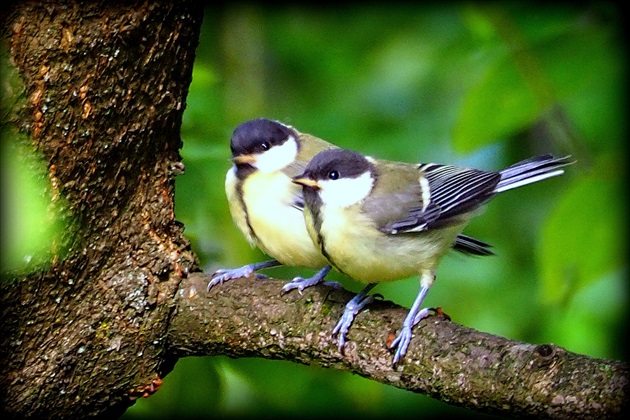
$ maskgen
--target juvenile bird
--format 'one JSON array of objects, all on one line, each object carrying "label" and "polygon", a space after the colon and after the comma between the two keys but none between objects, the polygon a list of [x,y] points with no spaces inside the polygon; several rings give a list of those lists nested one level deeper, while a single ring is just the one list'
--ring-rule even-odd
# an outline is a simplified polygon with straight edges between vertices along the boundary
[{"label": "juvenile bird", "polygon": [[436,267],[442,256],[462,238],[459,234],[480,207],[498,193],[562,174],[562,167],[573,162],[567,157],[541,156],[522,161],[498,172],[431,163],[413,164],[373,159],[352,151],[338,148],[321,152],[312,159],[303,173],[292,180],[303,187],[305,206],[304,214],[309,234],[329,263],[341,272],[358,281],[367,284],[346,306],[343,314],[333,330],[333,335],[338,334],[339,350],[343,349],[347,332],[356,314],[373,300],[368,294],[378,283],[397,280],[416,274],[420,275],[420,290],[403,323],[401,330],[390,346],[395,352],[393,363],[397,364],[406,353],[412,336],[412,327],[430,313],[428,308],[420,309],[424,298],[434,282]]}]

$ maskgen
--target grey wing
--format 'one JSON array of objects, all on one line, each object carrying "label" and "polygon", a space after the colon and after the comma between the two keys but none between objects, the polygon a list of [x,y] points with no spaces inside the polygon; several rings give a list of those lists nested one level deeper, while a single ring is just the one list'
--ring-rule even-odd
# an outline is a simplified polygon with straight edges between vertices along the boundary
[{"label": "grey wing", "polygon": [[[397,233],[391,231],[390,225],[407,219],[409,214],[414,213],[421,203],[422,190],[420,184],[412,183],[405,189],[392,192],[371,195],[366,199],[362,205],[362,211],[367,214],[379,230],[386,233]],[[430,217],[429,213],[424,215]]]},{"label": "grey wing", "polygon": [[491,172],[445,165],[431,164],[422,164],[418,166],[419,174],[418,184],[420,188],[420,193],[415,195],[416,203],[408,207],[402,216],[383,225],[382,231],[393,234],[415,232],[419,232],[432,228],[447,226],[457,220],[457,216],[467,213],[480,206],[495,194],[495,188],[502,176],[497,172]]}]

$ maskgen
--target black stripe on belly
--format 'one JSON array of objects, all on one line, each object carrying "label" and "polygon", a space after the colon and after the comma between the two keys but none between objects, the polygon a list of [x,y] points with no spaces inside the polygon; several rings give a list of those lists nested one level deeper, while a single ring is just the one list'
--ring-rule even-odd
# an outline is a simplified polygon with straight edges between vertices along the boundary
[{"label": "black stripe on belly", "polygon": [[237,195],[240,204],[242,209],[245,216],[245,220],[249,231],[250,236],[254,238],[258,242],[259,240],[251,224],[248,211],[247,206],[244,200],[243,185],[248,175],[252,173],[251,171],[246,171],[245,174],[241,173],[241,168],[237,168],[237,178],[238,180],[236,185]]},{"label": "black stripe on belly", "polygon": [[317,194],[312,195],[310,194],[305,194],[305,200],[310,201],[310,208],[313,214],[313,221],[315,230],[317,233],[317,241],[320,250],[323,256],[328,260],[330,264],[334,267],[341,273],[349,277],[334,261],[331,256],[326,250],[325,239],[321,232],[322,219],[321,216],[321,200]]}]

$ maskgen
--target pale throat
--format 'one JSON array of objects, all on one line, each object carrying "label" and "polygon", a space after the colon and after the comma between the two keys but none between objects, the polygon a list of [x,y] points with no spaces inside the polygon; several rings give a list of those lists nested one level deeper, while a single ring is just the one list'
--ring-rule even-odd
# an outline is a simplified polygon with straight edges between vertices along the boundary
[{"label": "pale throat", "polygon": [[353,205],[365,199],[370,193],[374,184],[374,179],[369,171],[356,178],[342,178],[335,180],[322,180],[318,182],[321,187],[319,192],[321,200],[326,207],[336,207],[341,208]]},{"label": "pale throat", "polygon": [[295,161],[298,153],[298,145],[295,137],[290,136],[283,144],[271,147],[270,149],[260,154],[256,155],[256,160],[255,167],[262,172],[269,173],[281,170]]}]

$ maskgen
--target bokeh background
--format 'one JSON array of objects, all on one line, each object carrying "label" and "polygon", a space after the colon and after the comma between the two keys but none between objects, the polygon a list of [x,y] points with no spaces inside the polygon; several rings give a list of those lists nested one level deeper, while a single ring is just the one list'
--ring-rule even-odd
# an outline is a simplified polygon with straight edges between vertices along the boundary
[{"label": "bokeh background", "polygon": [[[627,63],[620,8],[610,2],[541,5],[526,2],[448,3],[352,4],[330,8],[290,5],[272,7],[239,3],[206,9],[182,130],[185,174],[176,180],[176,218],[186,225],[186,233],[207,272],[263,260],[268,257],[249,247],[231,221],[223,187],[230,156],[229,140],[235,125],[258,116],[276,119],[336,144],[381,158],[414,162],[439,162],[496,170],[540,153],[571,154],[578,160],[560,177],[503,194],[490,202],[483,214],[471,222],[464,232],[492,244],[496,256],[483,258],[447,255],[438,269],[437,281],[425,301],[426,306],[441,306],[456,322],[485,332],[532,343],[551,342],[572,351],[596,357],[627,360],[623,339],[628,326],[627,231],[626,205]],[[477,417],[475,413],[343,372],[279,361],[207,357],[181,359],[153,397],[139,401],[124,414],[123,419],[182,417],[307,416],[345,416],[378,417],[450,415]],[[418,278],[409,278],[374,289],[387,299],[409,308],[418,291]],[[282,280],[313,273],[308,270],[281,267],[267,273]],[[362,286],[334,272],[329,276],[355,292]],[[3,256],[3,265],[18,263]]]}]

